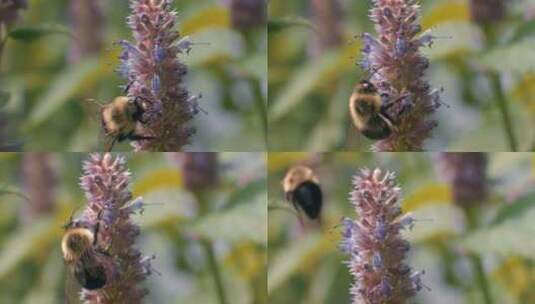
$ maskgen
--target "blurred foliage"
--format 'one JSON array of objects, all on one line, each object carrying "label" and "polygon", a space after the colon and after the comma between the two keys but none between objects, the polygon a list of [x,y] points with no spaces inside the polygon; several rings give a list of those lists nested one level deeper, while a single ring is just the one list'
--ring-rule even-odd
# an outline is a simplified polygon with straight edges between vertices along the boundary
[{"label": "blurred foliage", "polygon": [[[409,264],[416,270],[424,270],[423,282],[431,290],[422,290],[411,303],[461,303],[480,304],[484,303],[470,263],[470,254],[480,254],[483,260],[494,303],[509,304],[535,303],[535,296],[532,287],[535,282],[535,249],[533,239],[535,231],[535,155],[527,153],[490,153],[487,173],[491,191],[488,198],[476,211],[477,229],[469,231],[465,210],[453,203],[451,186],[442,179],[439,170],[435,165],[438,155],[434,153],[322,153],[316,154],[271,152],[268,157],[268,291],[270,303],[349,303],[349,289],[352,283],[347,267],[343,262],[347,259],[338,249],[340,238],[342,217],[358,217],[348,200],[352,176],[362,168],[379,168],[396,172],[403,196],[402,207],[405,212],[412,212],[416,220],[414,228],[403,233],[410,242]],[[324,195],[324,205],[321,229],[307,222],[301,226],[291,205],[284,201],[284,196],[280,182],[289,166],[302,163],[309,164],[315,171],[320,181]]]},{"label": "blurred foliage", "polygon": [[[208,191],[202,203],[197,197],[183,188],[181,170],[175,159],[168,154],[127,154],[127,165],[132,173],[131,188],[135,196],[143,196],[147,205],[143,213],[135,216],[134,221],[142,226],[138,244],[144,254],[157,256],[152,265],[160,274],[154,274],[147,279],[145,284],[150,291],[145,303],[219,303],[202,242],[212,240],[222,275],[228,303],[267,303],[266,292],[266,246],[267,212],[265,207],[266,197],[266,161],[261,153],[219,153],[220,184]],[[64,291],[67,284],[60,246],[63,231],[62,227],[68,220],[71,213],[84,207],[85,197],[78,185],[83,160],[87,159],[88,155],[75,153],[51,154],[50,165],[55,173],[55,187],[49,190],[54,192],[54,211],[42,214],[36,218],[28,219],[25,213],[25,207],[32,207],[33,203],[26,198],[26,193],[40,185],[28,185],[21,169],[23,158],[19,153],[0,153],[0,265],[0,303],[63,303]]]},{"label": "blurred foliage", "polygon": [[[534,0],[507,1],[508,10],[507,19],[493,25],[495,43],[485,43],[486,30],[471,22],[468,4],[469,0],[427,0],[422,2],[421,22],[424,30],[432,29],[436,39],[431,47],[422,49],[431,62],[427,76],[432,86],[445,88],[441,99],[447,106],[441,107],[436,115],[439,125],[425,147],[428,151],[511,151],[506,137],[490,74],[495,73],[500,77],[506,101],[511,111],[512,128],[517,138],[519,151],[532,151],[535,147],[535,101],[533,93],[535,86],[533,79],[535,68],[532,52],[535,39]],[[335,16],[332,22],[339,26],[341,33],[329,33],[344,37],[338,46],[327,48],[318,53],[315,40],[321,40],[313,9],[307,0],[286,1],[282,0],[271,0],[270,4],[269,39],[269,147],[271,151],[329,151],[352,150],[369,151],[371,142],[359,134],[350,123],[347,107],[354,83],[367,76],[356,64],[360,56],[361,40],[357,37],[366,32],[374,33],[373,25],[367,15],[373,1],[337,0],[341,7],[340,12],[323,12]]]},{"label": "blurred foliage", "polygon": [[[127,84],[115,71],[118,65],[119,48],[116,42],[122,39],[133,40],[125,21],[130,12],[127,1],[102,1],[104,16],[103,49],[93,56],[85,56],[74,62],[69,61],[69,49],[81,39],[73,33],[68,0],[53,0],[49,1],[29,0],[29,9],[21,11],[21,20],[8,35],[2,56],[0,87],[0,106],[7,102],[1,109],[10,122],[9,138],[21,143],[23,151],[97,151],[103,149],[103,140],[98,113],[98,105],[87,99],[94,99],[103,103],[123,94],[123,90],[118,86]],[[202,93],[200,105],[208,114],[199,114],[192,123],[198,131],[188,149],[194,151],[260,151],[264,149],[265,102],[267,98],[267,40],[265,26],[239,31],[231,27],[229,8],[225,2],[214,0],[182,0],[173,2],[178,15],[177,26],[182,35],[189,35],[195,44],[190,54],[181,56],[190,69],[185,83],[192,94]],[[130,151],[127,143],[120,145],[115,149]]]}]

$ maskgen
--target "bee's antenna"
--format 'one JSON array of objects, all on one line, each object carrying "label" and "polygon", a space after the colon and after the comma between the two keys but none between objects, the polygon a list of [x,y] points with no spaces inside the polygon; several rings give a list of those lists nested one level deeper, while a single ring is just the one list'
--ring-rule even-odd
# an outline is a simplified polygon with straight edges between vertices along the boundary
[{"label": "bee's antenna", "polygon": [[125,87],[124,88],[123,92],[126,94],[127,93],[134,82],[134,80],[130,81],[126,86],[121,85],[121,87]]},{"label": "bee's antenna", "polygon": [[96,104],[101,107],[104,107],[104,104],[101,103],[95,99],[91,98],[89,99],[85,99],[85,101],[92,102]]},{"label": "bee's antenna", "polygon": [[74,214],[81,208],[79,207],[77,208],[72,210],[71,215],[70,215],[68,223],[64,224],[62,227],[63,229],[67,229],[73,222]]}]

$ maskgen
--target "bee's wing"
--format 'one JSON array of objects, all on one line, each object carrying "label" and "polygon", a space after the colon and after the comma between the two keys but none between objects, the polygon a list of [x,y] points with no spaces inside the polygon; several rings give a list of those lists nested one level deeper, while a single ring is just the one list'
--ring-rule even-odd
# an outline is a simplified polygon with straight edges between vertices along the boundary
[{"label": "bee's wing", "polygon": [[81,288],[76,279],[74,275],[73,269],[67,267],[66,270],[65,294],[65,303],[68,304],[77,304],[81,303],[80,298],[80,294]]}]

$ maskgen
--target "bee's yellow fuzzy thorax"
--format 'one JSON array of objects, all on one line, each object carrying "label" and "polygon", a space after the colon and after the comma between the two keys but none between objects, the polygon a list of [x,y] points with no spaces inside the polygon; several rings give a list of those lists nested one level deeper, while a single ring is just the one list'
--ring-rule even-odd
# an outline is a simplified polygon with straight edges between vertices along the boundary
[{"label": "bee's yellow fuzzy thorax", "polygon": [[318,183],[318,181],[314,174],[313,170],[308,167],[300,165],[301,166],[296,166],[290,169],[285,176],[282,182],[283,188],[285,192],[290,192],[295,190],[298,186],[304,182],[309,181],[313,182]]},{"label": "bee's yellow fuzzy thorax", "polygon": [[73,229],[68,229],[63,237],[61,246],[65,261],[71,261],[75,259],[85,252],[92,244],[94,240],[94,236],[92,232],[88,229],[84,228],[71,228]]}]

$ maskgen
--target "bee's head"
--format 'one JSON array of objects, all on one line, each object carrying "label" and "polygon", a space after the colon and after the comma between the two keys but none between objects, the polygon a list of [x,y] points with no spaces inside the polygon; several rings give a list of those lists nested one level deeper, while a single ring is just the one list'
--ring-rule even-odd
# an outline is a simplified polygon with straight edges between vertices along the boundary
[{"label": "bee's head", "polygon": [[135,121],[141,121],[143,117],[143,113],[145,112],[146,107],[146,103],[140,98],[136,97],[133,101],[129,101],[127,104],[127,113],[128,117]]},{"label": "bee's head", "polygon": [[370,81],[366,80],[362,80],[359,84],[357,88],[357,90],[359,93],[366,94],[373,94],[377,93],[377,89],[376,88]]},{"label": "bee's head", "polygon": [[288,171],[284,178],[282,182],[283,189],[286,194],[288,199],[291,194],[297,187],[303,183],[308,181],[317,183],[317,178],[316,178],[312,169],[306,166],[299,165],[292,168]]}]

